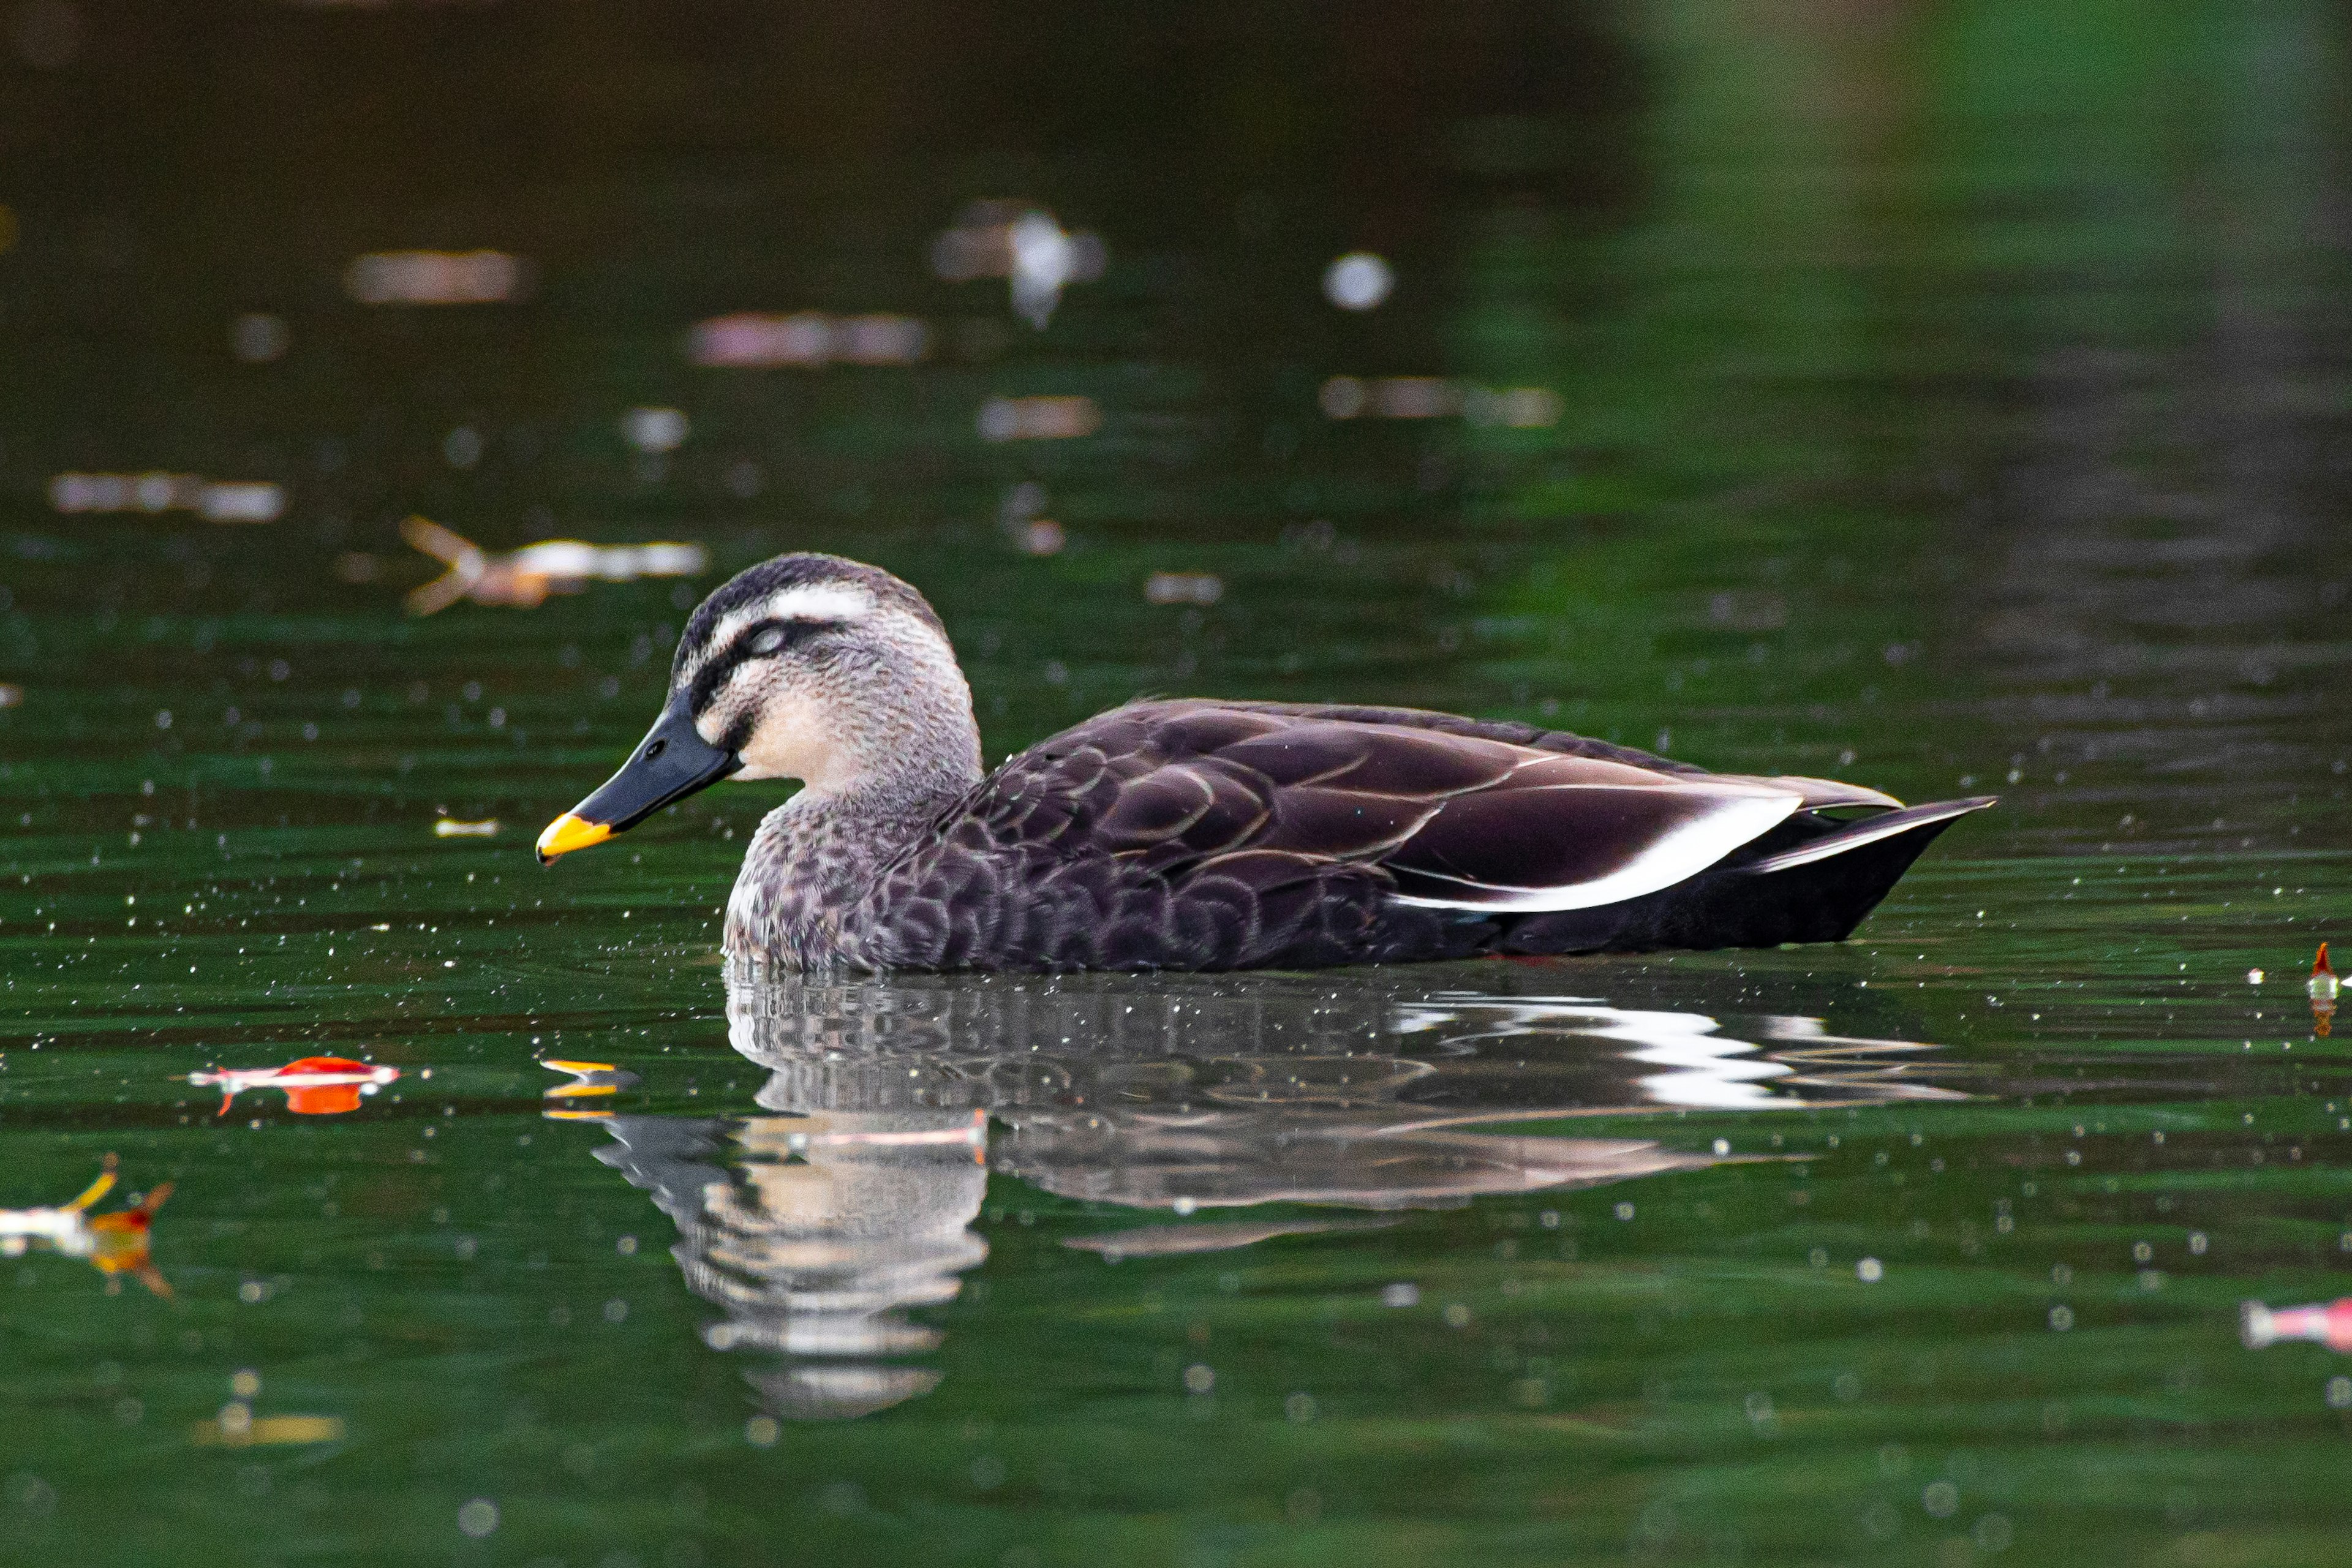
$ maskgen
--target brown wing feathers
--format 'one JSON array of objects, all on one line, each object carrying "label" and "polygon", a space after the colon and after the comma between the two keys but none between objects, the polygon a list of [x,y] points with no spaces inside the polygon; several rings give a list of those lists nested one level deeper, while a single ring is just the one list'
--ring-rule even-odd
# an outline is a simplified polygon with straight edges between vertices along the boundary
[{"label": "brown wing feathers", "polygon": [[1665,834],[1694,820],[1714,805],[1707,797],[1677,791],[1598,787],[1570,794],[1538,785],[1529,788],[1500,787],[1454,802],[1389,863],[1405,894],[1427,897],[1463,897],[1479,887],[1534,890],[1591,881],[1621,870]]},{"label": "brown wing feathers", "polygon": [[1115,709],[1012,759],[941,824],[942,837],[907,868],[938,920],[902,919],[893,962],[944,966],[978,962],[1060,967],[1238,967],[1266,963],[1309,964],[1467,953],[1507,942],[1517,921],[1641,898],[1698,875],[1803,807],[1878,807],[1892,797],[1832,782],[1729,777],[1579,737],[1413,710],[1166,701]]},{"label": "brown wing feathers", "polygon": [[1097,811],[1076,813],[1074,849],[1088,843],[1116,856],[1141,858],[1161,874],[1244,847],[1318,861],[1378,861],[1408,894],[1447,900],[1482,888],[1541,890],[1619,872],[1663,837],[1717,812],[1727,795],[1799,800],[1791,789],[1635,766],[1633,752],[1588,755],[1477,733],[1468,720],[1436,725],[1391,721],[1426,717],[1405,710],[1363,710],[1364,718],[1188,702],[1133,705],[1104,715],[1013,762],[998,784],[1018,800],[1032,793],[1026,775],[1043,769],[1067,781],[1109,782],[1112,792],[1086,791]]}]

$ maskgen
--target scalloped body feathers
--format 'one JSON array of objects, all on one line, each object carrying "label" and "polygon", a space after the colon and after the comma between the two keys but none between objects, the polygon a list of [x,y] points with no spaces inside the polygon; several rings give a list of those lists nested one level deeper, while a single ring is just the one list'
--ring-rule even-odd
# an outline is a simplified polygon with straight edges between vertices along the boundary
[{"label": "scalloped body feathers", "polygon": [[[778,968],[1188,969],[1289,968],[1524,953],[1748,945],[1843,939],[1944,826],[1989,799],[1907,810],[1878,792],[1822,781],[1723,775],[1570,734],[1413,710],[1193,700],[1133,702],[1033,747],[918,821],[884,821],[855,801],[794,802],[770,815],[754,838],[729,908],[726,947],[739,963]],[[1858,824],[1826,814],[1867,811]]]}]

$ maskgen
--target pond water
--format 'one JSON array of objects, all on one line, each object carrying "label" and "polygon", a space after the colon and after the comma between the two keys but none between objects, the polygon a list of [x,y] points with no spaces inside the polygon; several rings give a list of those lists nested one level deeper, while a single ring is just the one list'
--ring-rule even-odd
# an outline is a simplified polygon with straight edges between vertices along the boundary
[{"label": "pond water", "polygon": [[[649,14],[606,5],[181,11],[25,5],[5,61],[0,513],[0,1205],[64,1205],[112,1163],[117,1187],[0,1266],[0,1559],[37,1563],[2331,1563],[2345,1558],[2352,1361],[2315,1344],[2242,1345],[2240,1303],[2329,1300],[2352,1260],[2352,1072],[2305,994],[2315,948],[2347,921],[2352,378],[2345,19],[2320,4],[1355,7]],[[543,872],[530,838],[609,771],[656,710],[676,628],[723,573],[797,547],[877,561],[930,594],[965,656],[992,758],[1139,691],[1405,702],[1570,727],[1726,769],[1849,776],[1915,799],[2001,794],[1940,841],[1852,942],[1818,948],[1218,977],[906,977],[728,990],[716,914],[771,786],[730,784]],[[703,574],[404,616],[437,567],[401,541],[415,512],[501,552],[550,537],[705,545]],[[1061,288],[953,274],[1023,203],[1053,216]],[[1387,259],[1394,292],[1361,313],[1326,300],[1324,268],[1358,248]],[[207,521],[197,480],[108,481],[155,472],[257,486],[276,521]],[[404,277],[516,298],[460,305],[365,303]],[[190,1081],[344,1058],[370,1082]],[[445,266],[354,258],[422,248],[520,258]]]}]

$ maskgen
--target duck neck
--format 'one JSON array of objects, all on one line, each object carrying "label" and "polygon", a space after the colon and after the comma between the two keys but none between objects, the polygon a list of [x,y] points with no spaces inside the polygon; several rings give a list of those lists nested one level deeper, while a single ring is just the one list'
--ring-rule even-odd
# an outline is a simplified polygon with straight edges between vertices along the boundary
[{"label": "duck neck", "polygon": [[828,790],[803,789],[787,806],[796,816],[814,825],[817,821],[861,833],[877,848],[894,847],[961,797],[979,781],[976,768],[969,775],[945,769],[919,771],[907,770],[863,779]]},{"label": "duck neck", "polygon": [[968,688],[950,664],[945,671],[917,671],[892,689],[860,692],[860,700],[839,702],[800,793],[767,816],[754,836],[729,905],[726,949],[747,959],[808,967],[858,958],[857,909],[887,869],[982,779],[980,745]]},{"label": "duck neck", "polygon": [[856,705],[836,731],[835,756],[791,804],[795,813],[855,826],[879,845],[918,829],[975,786],[982,778],[980,741],[968,688],[958,674],[947,678],[910,682],[908,687]]}]

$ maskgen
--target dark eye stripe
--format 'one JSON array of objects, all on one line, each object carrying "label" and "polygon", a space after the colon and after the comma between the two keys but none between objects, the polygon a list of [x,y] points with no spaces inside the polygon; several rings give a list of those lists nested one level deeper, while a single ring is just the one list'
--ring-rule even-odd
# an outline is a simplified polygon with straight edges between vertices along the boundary
[{"label": "dark eye stripe", "polygon": [[[734,670],[754,658],[768,657],[804,642],[821,632],[838,629],[845,622],[790,619],[763,623],[748,629],[727,648],[706,662],[695,676],[689,693],[688,712],[695,715],[701,714]],[[754,646],[772,637],[774,645],[764,648]],[[730,736],[731,749],[740,749],[740,738]]]}]

